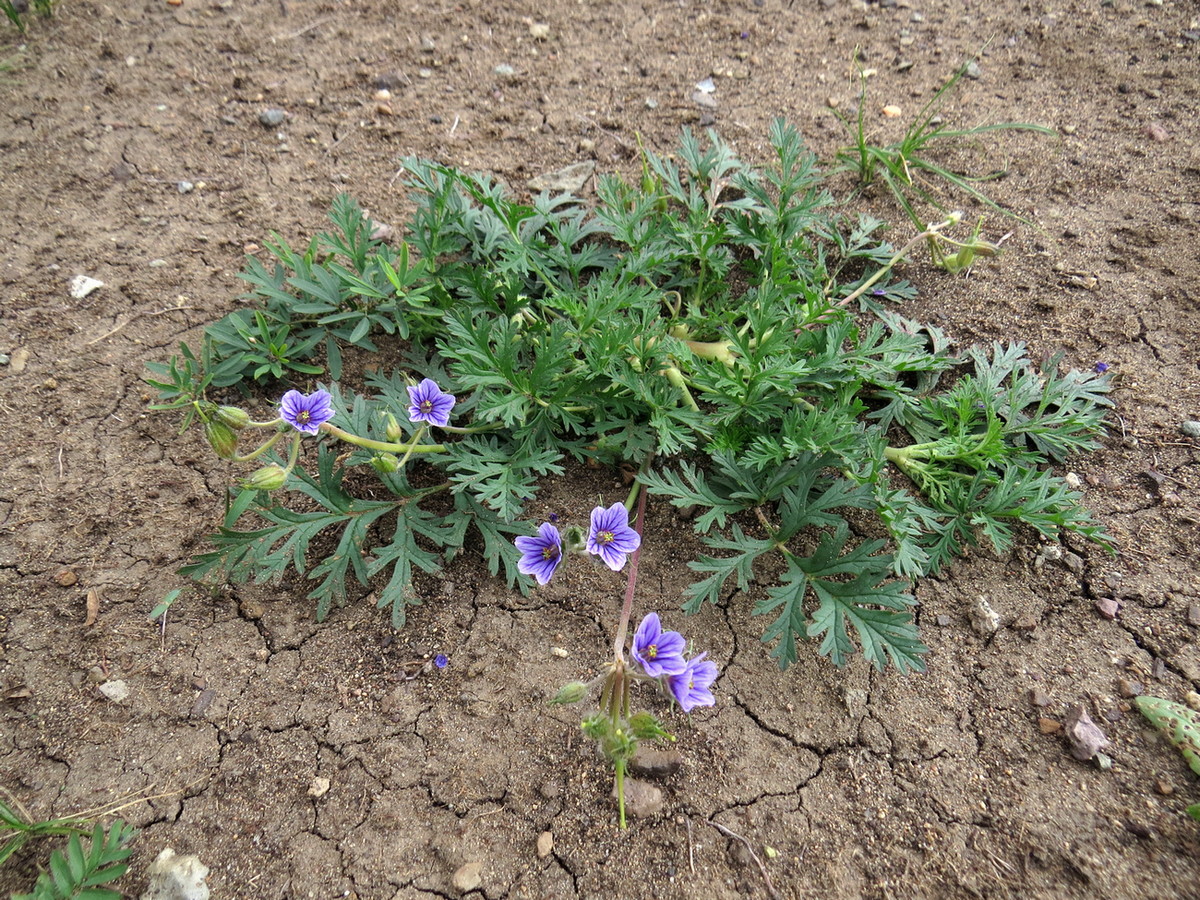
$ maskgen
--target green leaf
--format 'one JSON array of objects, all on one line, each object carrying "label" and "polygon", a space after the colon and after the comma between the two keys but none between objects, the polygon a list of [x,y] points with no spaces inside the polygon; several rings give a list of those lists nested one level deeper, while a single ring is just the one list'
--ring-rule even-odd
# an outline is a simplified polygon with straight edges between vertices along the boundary
[{"label": "green leaf", "polygon": [[437,554],[421,546],[416,538],[423,537],[436,547],[444,547],[453,542],[455,533],[453,526],[439,523],[441,518],[421,510],[415,503],[404,503],[398,508],[395,531],[391,543],[375,550],[373,558],[368,561],[369,575],[374,576],[391,567],[392,575],[379,594],[377,605],[381,608],[391,607],[392,627],[402,629],[405,623],[407,606],[420,604],[420,599],[412,588],[414,566],[430,574],[437,574],[442,570]]},{"label": "green leaf", "polygon": [[770,655],[777,660],[780,670],[785,669],[796,661],[796,650],[795,637],[807,635],[807,624],[804,609],[804,601],[808,583],[807,575],[790,559],[788,569],[780,579],[781,583],[768,589],[766,598],[757,602],[752,611],[753,615],[765,615],[778,611],[777,620],[765,630],[762,636],[763,643],[777,642]]},{"label": "green leaf", "polygon": [[668,497],[672,505],[678,508],[694,506],[706,508],[696,519],[695,528],[698,533],[707,534],[714,526],[725,527],[728,517],[749,507],[745,501],[730,499],[724,485],[713,486],[709,483],[707,475],[690,463],[682,462],[677,469],[650,470],[639,475],[639,479],[651,494]]},{"label": "green leaf", "polygon": [[1133,700],[1139,710],[1182,754],[1193,772],[1200,777],[1200,714],[1182,704],[1152,696],[1142,695]]},{"label": "green leaf", "polygon": [[698,560],[688,563],[688,567],[697,572],[712,574],[686,588],[684,609],[689,615],[696,613],[705,602],[717,605],[720,601],[720,593],[728,580],[735,577],[738,590],[746,591],[753,578],[753,564],[757,558],[775,546],[772,541],[748,538],[736,522],[732,526],[732,539],[716,536],[702,538],[704,543],[712,549],[732,551],[732,556],[720,557],[701,555]]},{"label": "green leaf", "polygon": [[888,554],[879,554],[883,541],[870,541],[845,550],[850,528],[843,522],[833,533],[823,533],[812,557],[795,559],[796,564],[807,576],[818,603],[807,630],[808,636],[821,638],[820,651],[841,668],[855,651],[855,638],[860,644],[865,658],[881,671],[890,660],[902,672],[925,670],[920,657],[928,650],[919,642],[909,609],[915,601],[904,592],[907,584],[890,578],[892,559]]}]

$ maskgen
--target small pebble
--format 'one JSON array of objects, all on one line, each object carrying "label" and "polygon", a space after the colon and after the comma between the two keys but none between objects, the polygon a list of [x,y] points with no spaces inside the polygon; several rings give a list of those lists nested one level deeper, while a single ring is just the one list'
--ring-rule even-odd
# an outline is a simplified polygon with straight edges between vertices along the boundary
[{"label": "small pebble", "polygon": [[1130,820],[1125,820],[1123,824],[1126,830],[1138,837],[1144,839],[1152,839],[1154,835],[1152,829],[1148,826],[1142,823]]},{"label": "small pebble", "polygon": [[902,113],[902,108],[896,105],[887,105],[882,108],[881,112],[885,117],[892,118],[899,117]]},{"label": "small pebble", "polygon": [[1179,430],[1184,436],[1194,438],[1200,438],[1200,421],[1194,421],[1190,420],[1180,423]]},{"label": "small pebble", "polygon": [[1113,598],[1097,598],[1094,603],[1096,610],[1105,618],[1109,620],[1114,620],[1117,616],[1119,612],[1119,604]]},{"label": "small pebble", "polygon": [[982,637],[989,637],[999,629],[1001,622],[1000,616],[990,605],[985,597],[979,595],[972,604],[969,610],[969,618],[972,629]]},{"label": "small pebble", "polygon": [[1145,134],[1153,140],[1160,143],[1170,141],[1170,136],[1166,129],[1161,125],[1157,123],[1150,123],[1145,129]]},{"label": "small pebble", "polygon": [[550,855],[553,850],[553,834],[549,831],[543,831],[537,839],[537,855],[539,859],[543,859]]},{"label": "small pebble", "polygon": [[286,118],[286,114],[283,110],[275,108],[269,108],[260,113],[259,117],[259,121],[265,128],[275,128],[282,124]]},{"label": "small pebble", "polygon": [[1187,611],[1187,623],[1192,626],[1200,627],[1200,604],[1189,604]]},{"label": "small pebble", "polygon": [[1011,626],[1013,630],[1028,634],[1036,630],[1039,624],[1039,619],[1031,613],[1025,613],[1018,617]]},{"label": "small pebble", "polygon": [[194,184],[189,181],[183,180],[178,182],[176,186],[179,193],[182,194],[186,194],[191,193],[194,189]]},{"label": "small pebble", "polygon": [[1083,485],[1083,480],[1080,475],[1074,472],[1068,472],[1064,477],[1065,483],[1073,490],[1079,490]]},{"label": "small pebble", "polygon": [[1167,781],[1160,779],[1156,783],[1156,789],[1160,795],[1169,796],[1174,793],[1174,787]]},{"label": "small pebble", "polygon": [[465,864],[455,871],[452,877],[452,884],[455,890],[461,894],[478,889],[482,883],[482,862],[474,861]]},{"label": "small pebble", "polygon": [[935,617],[936,624],[941,627],[945,627],[949,625],[951,621],[950,616],[944,614],[940,614]]},{"label": "small pebble", "polygon": [[54,577],[55,582],[62,587],[69,587],[75,585],[78,581],[78,576],[73,570],[65,569],[57,573]]},{"label": "small pebble", "polygon": [[1060,731],[1062,727],[1061,723],[1053,719],[1045,717],[1039,717],[1038,722],[1038,726],[1041,733],[1045,735],[1054,734]]},{"label": "small pebble", "polygon": [[1033,706],[1044,708],[1050,704],[1051,698],[1043,691],[1039,689],[1032,689],[1030,692],[1030,701]]},{"label": "small pebble", "polygon": [[159,258],[152,260],[148,263],[148,267],[155,268],[159,268],[166,267],[168,264],[166,260]]},{"label": "small pebble", "polygon": [[308,790],[308,796],[318,799],[327,794],[331,786],[331,782],[329,778],[318,776],[314,776],[311,781]]},{"label": "small pebble", "polygon": [[[633,778],[626,778],[624,785],[625,789],[625,803],[627,815],[634,818],[648,818],[661,812],[664,804],[663,792],[658,788],[643,781]],[[616,787],[614,783],[613,790],[614,800],[616,797]]]},{"label": "small pebble", "polygon": [[972,60],[967,64],[965,72],[966,77],[975,80],[979,79],[982,74],[980,67],[976,61]]},{"label": "small pebble", "polygon": [[1200,694],[1193,691],[1189,691],[1184,696],[1184,703],[1190,708],[1194,710],[1200,711]]},{"label": "small pebble", "polygon": [[130,692],[126,683],[122,680],[108,681],[98,686],[98,689],[101,694],[114,703],[120,703],[127,699]]},{"label": "small pebble", "polygon": [[1106,736],[1092,720],[1086,710],[1080,705],[1076,705],[1068,711],[1063,723],[1069,742],[1071,755],[1077,760],[1087,761],[1100,756],[1100,751],[1110,743]]},{"label": "small pebble", "polygon": [[495,66],[493,70],[494,74],[503,78],[512,78],[515,74],[515,69],[510,65],[501,63]]},{"label": "small pebble", "polygon": [[548,24],[534,22],[529,27],[529,34],[536,40],[544,40],[548,38],[550,33],[550,27]]},{"label": "small pebble", "polygon": [[1118,692],[1122,698],[1133,698],[1139,696],[1143,691],[1143,685],[1139,682],[1128,679],[1122,678],[1118,680]]},{"label": "small pebble", "polygon": [[558,658],[567,658],[569,655],[569,651],[560,647],[554,646],[550,648],[550,654]]},{"label": "small pebble", "polygon": [[68,291],[73,298],[78,299],[83,299],[104,285],[102,281],[80,274],[71,278],[68,283]]}]

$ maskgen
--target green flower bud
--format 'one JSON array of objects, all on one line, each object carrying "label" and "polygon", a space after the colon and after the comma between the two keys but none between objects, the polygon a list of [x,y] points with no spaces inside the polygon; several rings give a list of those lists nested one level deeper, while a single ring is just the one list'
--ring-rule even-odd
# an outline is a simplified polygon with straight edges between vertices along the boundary
[{"label": "green flower bud", "polygon": [[562,705],[575,703],[585,698],[587,694],[587,686],[581,682],[576,681],[564,685],[550,702],[553,705]]},{"label": "green flower bud", "polygon": [[399,467],[399,460],[394,454],[386,453],[375,455],[370,461],[372,467],[382,474],[388,474],[396,472]]},{"label": "green flower bud", "polygon": [[577,553],[581,554],[586,553],[586,536],[583,531],[579,526],[571,526],[566,528],[563,537],[564,551],[567,553]]},{"label": "green flower bud", "polygon": [[204,423],[205,437],[217,456],[222,459],[231,459],[236,455],[238,440],[236,433],[227,425],[220,421],[212,420]]},{"label": "green flower bud", "polygon": [[251,421],[250,416],[246,411],[240,408],[231,406],[219,406],[216,411],[216,419],[234,431],[239,431],[245,428]]},{"label": "green flower bud", "polygon": [[608,717],[601,713],[595,713],[581,721],[581,727],[585,735],[595,740],[602,740],[608,735],[611,730],[611,721]]},{"label": "green flower bud", "polygon": [[270,464],[257,470],[241,482],[241,486],[246,489],[272,491],[281,488],[286,481],[288,471],[276,464]]},{"label": "green flower bud", "polygon": [[674,737],[663,729],[658,720],[648,712],[640,712],[633,715],[629,721],[630,729],[635,738],[642,740],[665,739],[673,741]]},{"label": "green flower bud", "polygon": [[388,440],[394,443],[399,442],[404,438],[404,433],[399,423],[393,414],[389,413],[387,418],[386,429],[386,435]]}]

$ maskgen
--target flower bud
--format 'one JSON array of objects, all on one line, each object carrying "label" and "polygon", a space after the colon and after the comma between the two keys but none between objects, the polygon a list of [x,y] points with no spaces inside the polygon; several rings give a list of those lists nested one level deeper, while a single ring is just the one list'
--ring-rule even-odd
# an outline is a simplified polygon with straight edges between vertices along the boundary
[{"label": "flower bud", "polygon": [[287,471],[277,464],[270,464],[257,470],[241,482],[241,486],[246,489],[272,491],[281,488],[286,481]]},{"label": "flower bud", "polygon": [[216,419],[236,432],[245,428],[250,422],[250,415],[244,410],[240,408],[232,406],[219,406],[215,413]]},{"label": "flower bud", "polygon": [[395,416],[389,413],[387,417],[386,430],[387,439],[391,442],[400,442],[404,437],[404,433],[400,425]]},{"label": "flower bud", "polygon": [[222,459],[231,459],[236,455],[238,440],[236,433],[227,425],[220,421],[212,420],[204,423],[205,437],[217,456]]},{"label": "flower bud", "polygon": [[370,461],[371,466],[377,471],[382,474],[390,474],[396,472],[399,467],[399,460],[394,454],[386,453],[376,455]]},{"label": "flower bud", "polygon": [[612,726],[611,720],[607,716],[602,713],[595,713],[582,720],[581,724],[581,728],[585,735],[594,740],[603,740],[611,732]]},{"label": "flower bud", "polygon": [[587,687],[583,682],[576,681],[564,685],[550,701],[551,705],[562,705],[575,703],[585,698],[587,691]]},{"label": "flower bud", "polygon": [[659,721],[651,714],[643,711],[635,714],[630,718],[629,723],[630,730],[636,739],[643,740],[665,739],[673,741],[674,737],[663,729]]},{"label": "flower bud", "polygon": [[566,528],[563,537],[563,548],[566,553],[575,553],[582,554],[586,553],[586,546],[587,542],[585,532],[578,526],[571,526]]}]

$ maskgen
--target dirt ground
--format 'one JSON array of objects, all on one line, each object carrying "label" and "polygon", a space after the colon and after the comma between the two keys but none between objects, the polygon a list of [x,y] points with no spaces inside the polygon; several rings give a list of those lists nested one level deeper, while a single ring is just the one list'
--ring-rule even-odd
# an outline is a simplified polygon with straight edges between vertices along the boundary
[{"label": "dirt ground", "polygon": [[[1179,700],[1200,683],[1200,443],[1178,427],[1200,417],[1200,100],[1200,11],[1186,0],[793,0],[532,3],[255,0],[137,0],[129,5],[64,1],[51,21],[33,21],[19,68],[0,87],[0,341],[0,405],[5,423],[0,475],[0,783],[39,817],[115,806],[141,830],[122,890],[139,897],[149,864],[164,846],[201,856],[215,898],[459,897],[462,865],[479,862],[478,898],[1194,898],[1200,895],[1200,827],[1183,814],[1200,785],[1128,704],[1138,690]],[[464,557],[428,593],[400,634],[365,597],[317,626],[303,584],[186,594],[162,631],[146,617],[220,518],[223,489],[235,473],[169,415],[148,413],[144,369],[237,305],[239,268],[272,232],[306,243],[338,192],[350,191],[377,219],[402,225],[409,209],[398,160],[411,154],[499,176],[520,193],[532,176],[590,159],[600,171],[634,172],[637,143],[668,153],[705,112],[690,99],[698,80],[714,77],[713,127],[748,161],[764,163],[769,121],[786,116],[824,159],[846,138],[827,104],[853,107],[855,47],[870,77],[870,127],[894,134],[905,120],[876,115],[888,103],[911,116],[957,65],[987,45],[944,115],[962,125],[1015,120],[1053,125],[1060,138],[1008,135],[978,165],[1009,169],[988,191],[1040,227],[990,217],[987,236],[1013,232],[1000,259],[955,278],[916,262],[905,272],[922,290],[905,315],[935,322],[961,343],[1018,339],[1081,368],[1104,360],[1118,376],[1111,432],[1101,451],[1070,464],[1121,549],[1115,558],[1072,538],[1050,557],[1031,538],[1005,559],[979,553],[916,588],[929,672],[918,677],[831,667],[810,648],[781,676],[749,615],[758,587],[690,620],[677,611],[695,545],[672,509],[652,503],[639,600],[722,663],[716,707],[671,720],[685,764],[662,781],[664,809],[618,832],[609,773],[578,732],[578,716],[543,703],[561,683],[599,669],[621,596],[611,580],[581,569],[525,600]],[[1073,760],[1053,724],[1081,703],[1110,738],[1111,770]],[[573,472],[542,495],[546,508],[584,519],[595,495],[624,496],[612,473]],[[50,847],[45,843],[0,870],[0,890],[28,890]],[[968,626],[967,607],[982,594],[1002,616],[1003,628],[985,641]],[[65,282],[80,273],[106,283],[83,301],[70,299]],[[861,201],[896,224],[897,243],[909,232],[885,196]],[[131,690],[121,703],[101,696],[97,683],[119,679]],[[259,123],[268,107],[287,112],[277,129]],[[1120,603],[1112,621],[1095,608],[1105,598]],[[96,622],[86,626],[88,593],[100,602]],[[13,53],[19,36],[5,24],[0,35]],[[424,664],[437,652],[451,659],[442,671]]]}]

